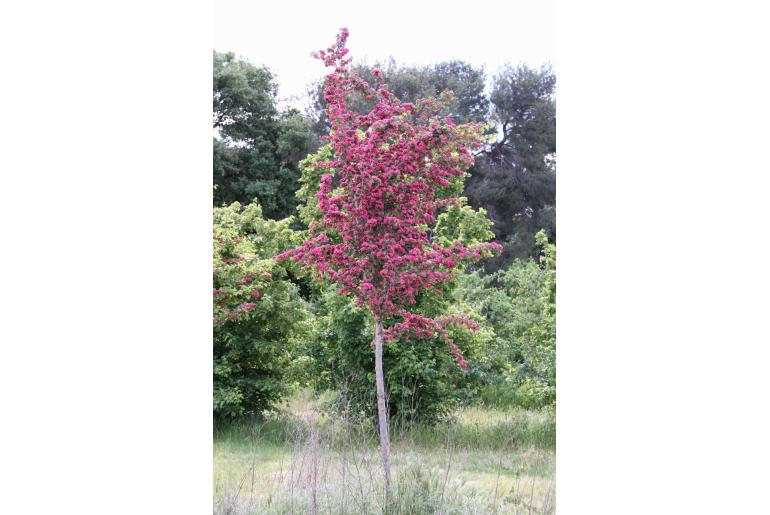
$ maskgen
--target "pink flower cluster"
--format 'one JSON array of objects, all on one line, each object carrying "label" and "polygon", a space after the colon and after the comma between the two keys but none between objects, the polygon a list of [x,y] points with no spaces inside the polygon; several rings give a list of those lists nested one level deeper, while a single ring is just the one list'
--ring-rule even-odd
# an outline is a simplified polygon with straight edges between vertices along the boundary
[{"label": "pink flower cluster", "polygon": [[[330,138],[336,159],[316,165],[336,169],[337,190],[333,191],[332,178],[328,173],[322,176],[318,196],[318,206],[323,216],[321,223],[311,227],[311,237],[299,247],[280,255],[279,259],[291,258],[318,271],[322,277],[340,285],[339,293],[356,295],[360,305],[367,305],[378,321],[400,316],[404,320],[389,330],[389,337],[405,333],[445,336],[441,322],[408,312],[405,307],[416,303],[416,296],[425,289],[441,293],[438,287],[452,277],[452,270],[463,262],[479,259],[500,249],[498,244],[482,244],[469,248],[458,241],[446,248],[431,241],[427,228],[435,222],[438,208],[457,203],[457,198],[445,198],[441,191],[473,164],[472,150],[481,144],[482,127],[478,124],[455,125],[450,118],[438,116],[441,105],[436,99],[420,99],[416,103],[400,102],[388,89],[379,70],[374,71],[376,86],[371,85],[350,71],[347,44],[348,30],[342,28],[333,47],[312,54],[334,70],[325,80],[324,97],[331,126]],[[349,107],[355,94],[374,100],[376,106],[368,113],[360,116]],[[461,365],[465,363],[457,346],[452,341],[451,346]]]},{"label": "pink flower cluster", "polygon": [[261,298],[262,293],[259,289],[265,287],[265,281],[272,279],[272,273],[265,271],[244,272],[243,264],[247,261],[236,246],[243,241],[245,237],[230,238],[218,235],[215,230],[214,239],[215,263],[219,261],[221,265],[214,268],[214,283],[216,287],[213,290],[214,312],[213,323],[218,325],[230,322],[237,322],[251,316],[256,306],[255,301]]}]

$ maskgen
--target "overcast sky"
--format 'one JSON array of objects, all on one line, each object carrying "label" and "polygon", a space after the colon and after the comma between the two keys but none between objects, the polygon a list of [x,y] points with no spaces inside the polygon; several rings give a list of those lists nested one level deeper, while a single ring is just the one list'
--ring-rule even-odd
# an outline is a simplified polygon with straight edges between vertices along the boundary
[{"label": "overcast sky", "polygon": [[554,0],[487,2],[461,2],[461,10],[449,2],[432,2],[417,0],[302,2],[283,0],[214,0],[214,49],[221,52],[232,51],[257,65],[265,65],[276,75],[279,86],[279,98],[299,107],[306,105],[306,92],[308,85],[326,74],[321,62],[310,57],[311,52],[331,46],[339,28],[345,26],[351,31],[348,43],[354,62],[384,61],[391,55],[401,64],[430,64],[453,59],[461,59],[477,66],[484,65],[488,79],[505,63],[525,62],[534,65],[555,61],[555,13]]}]

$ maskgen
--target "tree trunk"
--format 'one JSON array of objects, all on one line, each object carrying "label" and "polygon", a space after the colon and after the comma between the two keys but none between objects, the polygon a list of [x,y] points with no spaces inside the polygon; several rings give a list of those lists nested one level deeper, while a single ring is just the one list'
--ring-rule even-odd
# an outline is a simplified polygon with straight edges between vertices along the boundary
[{"label": "tree trunk", "polygon": [[391,480],[389,454],[390,454],[390,443],[388,425],[388,417],[385,394],[383,367],[383,352],[382,323],[377,319],[375,329],[375,366],[377,397],[379,421],[379,432],[386,487],[386,503],[390,496],[390,490]]}]

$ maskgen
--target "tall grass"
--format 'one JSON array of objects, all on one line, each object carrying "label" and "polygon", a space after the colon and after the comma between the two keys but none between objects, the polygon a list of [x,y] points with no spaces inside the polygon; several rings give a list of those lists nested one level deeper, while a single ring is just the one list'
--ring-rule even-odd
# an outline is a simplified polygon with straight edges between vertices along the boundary
[{"label": "tall grass", "polygon": [[386,505],[376,429],[371,423],[344,411],[332,415],[322,409],[323,399],[313,399],[306,395],[297,398],[284,410],[265,417],[217,428],[215,435],[215,489],[214,512],[224,514],[296,514],[315,513],[368,514],[552,513],[554,509],[554,460],[555,426],[553,410],[498,410],[483,408],[465,408],[451,420],[430,426],[406,425],[393,427],[393,496]]}]

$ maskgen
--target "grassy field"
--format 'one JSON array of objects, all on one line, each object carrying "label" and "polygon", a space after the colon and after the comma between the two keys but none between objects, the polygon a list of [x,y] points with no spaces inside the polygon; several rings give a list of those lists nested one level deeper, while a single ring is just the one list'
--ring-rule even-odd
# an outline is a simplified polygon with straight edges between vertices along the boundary
[{"label": "grassy field", "polygon": [[346,416],[328,417],[322,408],[324,400],[302,392],[285,404],[282,409],[263,420],[217,428],[214,437],[214,513],[241,514],[283,513],[288,514],[323,513],[357,514],[380,513],[425,514],[442,513],[553,513],[555,508],[555,410],[494,409],[469,407],[457,413],[453,420],[433,426],[397,427],[392,429],[393,496],[386,509],[381,464],[376,429],[355,424]]}]

